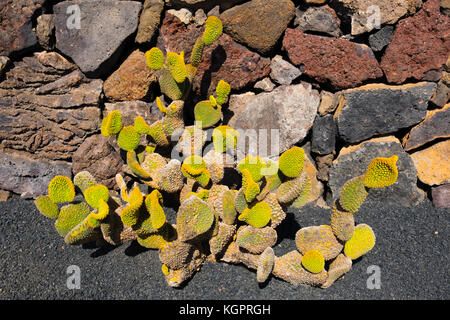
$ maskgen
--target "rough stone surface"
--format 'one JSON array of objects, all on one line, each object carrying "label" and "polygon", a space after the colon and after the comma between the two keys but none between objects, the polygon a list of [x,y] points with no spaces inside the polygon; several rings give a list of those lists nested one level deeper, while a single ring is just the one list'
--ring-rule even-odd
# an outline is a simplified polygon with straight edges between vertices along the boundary
[{"label": "rough stone surface", "polygon": [[[259,154],[274,155],[282,152],[288,149],[296,143],[303,140],[312,126],[320,101],[320,97],[317,91],[312,89],[311,85],[305,83],[296,85],[278,87],[271,92],[254,95],[246,95],[244,99],[230,99],[229,108],[234,114],[229,121],[228,125],[237,130],[239,129],[244,130],[251,129],[256,130],[256,134],[263,134],[262,128],[267,135],[267,143],[268,149],[274,146],[275,140],[275,136],[272,137],[271,129],[279,130],[279,152],[274,150],[260,150]],[[255,153],[258,151],[251,148],[250,153]],[[251,130],[246,132],[250,134]]]},{"label": "rough stone surface", "polygon": [[87,80],[75,66],[56,52],[40,52],[31,57],[26,57],[21,61],[15,63],[13,68],[6,73],[6,79],[0,83],[0,151],[24,153],[33,159],[69,160],[86,137],[98,131],[100,127],[100,119],[101,111],[98,105],[100,98],[103,84],[101,80]]},{"label": "rough stone surface", "polygon": [[234,5],[238,4],[246,0],[165,0],[166,4],[170,7],[181,8],[187,8],[195,10],[201,8],[205,10],[209,10],[217,6],[223,10],[227,9]]},{"label": "rough stone surface", "polygon": [[[102,75],[111,64],[115,63],[120,52],[121,46],[125,39],[137,30],[139,15],[142,6],[141,2],[133,1],[99,0],[97,1],[65,1],[57,4],[53,7],[55,15],[56,39],[56,48],[73,59],[73,60],[80,68],[82,72],[91,77],[96,77]],[[80,29],[75,27],[70,29],[66,26],[68,22],[67,7],[75,4],[79,6],[80,13]]]},{"label": "rough stone surface", "polygon": [[398,172],[398,178],[396,183],[389,187],[378,189],[371,189],[363,205],[380,203],[401,205],[408,207],[412,207],[417,205],[425,199],[425,194],[417,186],[417,172],[412,159],[403,149],[397,138],[390,136],[388,137],[376,138],[369,140],[357,145],[341,149],[338,157],[334,160],[329,172],[329,184],[332,194],[332,201],[336,200],[339,196],[340,188],[350,179],[365,174],[368,166],[373,159],[377,157],[389,157],[396,154],[399,158],[397,162]]},{"label": "rough stone surface", "polygon": [[374,136],[396,132],[400,129],[409,127],[418,123],[426,117],[427,103],[436,89],[436,83],[421,82],[416,84],[411,84],[400,86],[390,86],[383,84],[372,84],[353,89],[346,90],[341,93],[340,104],[334,115],[337,125],[340,138],[346,142],[351,143],[355,143]]},{"label": "rough stone surface", "polygon": [[54,14],[43,14],[37,18],[36,34],[38,39],[39,44],[46,50],[50,50],[54,49],[54,32],[55,28],[54,21]]},{"label": "rough stone surface", "polygon": [[164,0],[146,0],[143,5],[143,8],[139,18],[139,22],[138,29],[135,41],[138,43],[145,43],[150,41],[156,32],[158,27],[160,23],[161,13],[164,7]]},{"label": "rough stone surface", "polygon": [[322,116],[326,115],[327,114],[333,114],[338,105],[338,99],[339,95],[338,94],[334,94],[324,90],[322,91],[321,92],[321,102],[318,109],[318,113]]},{"label": "rough stone surface", "polygon": [[315,119],[312,130],[311,145],[311,152],[321,155],[331,154],[335,149],[336,137],[336,126],[332,115],[327,115],[322,117],[318,115]]},{"label": "rough stone surface", "polygon": [[441,108],[450,101],[450,73],[446,72],[443,72],[443,75],[441,79],[437,85],[437,88],[435,93],[431,99],[430,101],[436,106]]},{"label": "rough stone surface", "polygon": [[[107,98],[114,101],[133,100],[138,100],[147,96],[151,90],[152,86],[157,83],[157,78],[154,71],[147,66],[144,53],[139,50],[135,50],[112,75],[108,77],[104,84],[104,93]],[[153,100],[152,96],[147,97]]]},{"label": "rough stone surface", "polygon": [[37,44],[37,37],[33,31],[32,18],[37,11],[44,4],[45,0],[5,0],[0,3],[0,28],[1,32],[0,43],[0,55],[8,55],[13,52],[24,50]]},{"label": "rough stone surface", "polygon": [[450,184],[440,186],[432,188],[432,198],[433,204],[435,207],[442,208],[450,208]]},{"label": "rough stone surface", "polygon": [[276,55],[271,61],[271,71],[270,76],[273,80],[279,84],[284,85],[290,85],[294,79],[298,78],[302,73],[301,71],[290,63],[284,60],[280,55]]},{"label": "rough stone surface", "polygon": [[0,202],[2,202],[6,201],[10,198],[11,194],[11,192],[4,190],[0,190]]},{"label": "rough stone surface", "polygon": [[423,150],[418,151],[412,154],[411,157],[417,170],[418,179],[429,186],[446,184],[450,183],[450,140],[445,140]]},{"label": "rough stone surface", "polygon": [[[337,0],[338,4],[352,11],[351,20],[351,35],[357,35],[371,31],[379,27],[379,25],[389,24],[393,24],[403,17],[410,14],[414,14],[421,4],[421,1],[411,0],[392,0],[388,1],[382,0],[373,0],[369,1],[363,0]],[[376,16],[379,11],[379,24],[377,24]]]},{"label": "rough stone surface", "polygon": [[0,56],[0,78],[2,77],[6,69],[10,64],[11,60],[8,57],[4,56]]},{"label": "rough stone surface", "polygon": [[310,31],[324,33],[336,37],[342,36],[342,32],[340,29],[340,20],[336,14],[334,10],[327,5],[319,7],[309,7],[305,12],[297,8],[295,13],[296,17],[294,21],[294,25],[299,29],[306,32]]},{"label": "rough stone surface", "polygon": [[267,92],[271,92],[275,87],[276,85],[267,77],[257,82],[254,87],[255,89],[259,89]]},{"label": "rough stone surface", "polygon": [[[231,37],[226,34],[224,34],[213,44],[205,48],[203,55],[203,59],[199,66],[193,85],[193,89],[195,93],[203,98],[207,98],[214,92],[218,82],[223,80],[229,83],[232,89],[237,90],[241,89],[250,83],[255,82],[267,76],[270,72],[270,59],[262,57],[258,54],[233,41]],[[180,52],[184,50],[186,61],[189,61],[193,46],[197,38],[202,35],[204,28],[195,24],[186,25],[173,15],[166,14],[160,29],[160,35],[158,39],[158,47],[164,51],[171,51]]]},{"label": "rough stone surface", "polygon": [[437,81],[440,77],[450,52],[450,18],[440,13],[438,0],[428,0],[420,11],[413,16],[402,20],[397,25],[393,38],[382,59],[381,64],[388,81],[392,83],[401,83],[410,78],[421,80]]},{"label": "rough stone surface", "polygon": [[403,142],[404,150],[409,151],[415,149],[425,144],[433,141],[439,138],[450,138],[450,104],[447,104],[443,109],[439,109],[427,112],[426,118],[420,123],[416,126],[412,128],[410,132],[404,137]]},{"label": "rough stone surface", "polygon": [[381,77],[383,73],[373,53],[369,47],[342,39],[337,39],[305,34],[300,30],[287,28],[283,41],[283,48],[287,51],[290,61],[298,66],[303,64],[304,73],[317,81],[330,87],[334,90],[338,90],[355,87],[370,79],[376,79]]},{"label": "rough stone surface", "polygon": [[271,51],[294,16],[294,5],[292,1],[288,0],[280,0],[276,1],[266,0],[254,0],[238,5],[224,12],[220,15],[225,33],[229,34],[233,39],[254,49],[261,53],[265,54]]},{"label": "rough stone surface", "polygon": [[125,102],[109,103],[105,103],[105,109],[103,113],[103,118],[109,113],[115,110],[119,110],[122,115],[122,121],[125,126],[130,125],[134,125],[134,119],[138,116],[143,117],[147,124],[151,124],[156,121],[162,119],[164,115],[160,112],[155,102],[149,103],[142,101],[123,101]]},{"label": "rough stone surface", "polygon": [[99,134],[90,137],[85,140],[74,154],[72,159],[73,163],[73,173],[74,175],[81,171],[86,170],[88,171],[96,178],[97,182],[103,184],[109,188],[113,188],[116,187],[115,179],[115,175],[121,171],[123,163],[119,153],[108,143],[108,139]]},{"label": "rough stone surface", "polygon": [[56,175],[63,175],[71,178],[72,170],[72,165],[67,162],[42,160],[44,159],[34,160],[27,157],[0,152],[0,189],[7,190],[20,194],[24,197],[29,198],[34,198],[47,193],[49,181]]},{"label": "rough stone surface", "polygon": [[315,157],[315,161],[317,166],[317,178],[321,181],[328,181],[328,173],[333,161],[334,155],[332,154],[327,154],[329,155]]},{"label": "rough stone surface", "polygon": [[370,46],[373,51],[378,52],[382,50],[391,42],[393,35],[394,31],[394,27],[391,25],[386,25],[380,30],[373,34],[369,36],[369,42]]},{"label": "rough stone surface", "polygon": [[185,8],[183,8],[179,10],[172,9],[167,11],[167,13],[175,16],[182,22],[185,24],[189,24],[191,22],[192,18],[193,17],[191,12],[187,9]]}]

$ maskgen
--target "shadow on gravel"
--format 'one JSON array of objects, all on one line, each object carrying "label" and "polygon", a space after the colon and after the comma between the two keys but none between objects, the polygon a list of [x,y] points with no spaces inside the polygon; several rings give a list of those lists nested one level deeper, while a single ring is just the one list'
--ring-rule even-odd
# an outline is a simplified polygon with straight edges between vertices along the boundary
[{"label": "shadow on gravel", "polygon": [[140,254],[150,250],[150,249],[140,246],[138,242],[135,240],[133,240],[130,244],[125,250],[125,255],[132,257],[134,257]]}]

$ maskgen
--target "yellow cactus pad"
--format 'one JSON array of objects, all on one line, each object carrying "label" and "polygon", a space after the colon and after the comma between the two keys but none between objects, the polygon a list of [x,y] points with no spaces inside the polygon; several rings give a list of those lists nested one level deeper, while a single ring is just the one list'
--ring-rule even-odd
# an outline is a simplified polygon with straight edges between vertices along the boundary
[{"label": "yellow cactus pad", "polygon": [[155,70],[159,70],[164,64],[164,54],[159,48],[155,47],[145,52],[145,57],[147,64],[151,69]]},{"label": "yellow cactus pad", "polygon": [[141,165],[140,165],[138,161],[136,152],[133,150],[127,152],[127,164],[133,173],[139,177],[143,179],[149,179],[150,177],[150,173],[143,169]]},{"label": "yellow cactus pad", "polygon": [[295,146],[290,149],[286,151],[280,156],[279,161],[279,168],[284,175],[290,178],[294,178],[298,176],[302,172],[305,158],[305,153],[303,149]]},{"label": "yellow cactus pad", "polygon": [[396,164],[398,159],[398,155],[393,155],[392,157],[386,158],[381,157],[373,159],[368,168],[365,175],[365,186],[369,188],[380,188],[387,187],[393,184],[397,181],[398,175],[398,169]]},{"label": "yellow cactus pad", "polygon": [[248,207],[238,216],[238,220],[243,221],[255,228],[262,228],[266,226],[270,221],[272,212],[270,207],[267,203],[263,202],[258,202],[252,206]]},{"label": "yellow cactus pad", "polygon": [[207,169],[204,160],[199,156],[195,155],[191,155],[184,160],[181,169],[182,172],[185,177],[197,181],[202,187],[206,187],[210,180],[210,173]]},{"label": "yellow cactus pad", "polygon": [[177,83],[183,83],[185,80],[187,75],[186,66],[185,64],[183,55],[178,54],[174,52],[167,52],[167,64],[174,79]]},{"label": "yellow cactus pad", "polygon": [[157,97],[156,100],[156,104],[161,113],[167,114],[166,113],[168,112],[166,107],[164,105],[159,97]]},{"label": "yellow cactus pad", "polygon": [[70,202],[74,200],[75,194],[75,188],[72,182],[69,178],[64,176],[58,175],[53,178],[50,182],[48,186],[48,195],[51,200],[55,203],[59,203]]},{"label": "yellow cactus pad", "polygon": [[315,274],[319,273],[323,270],[325,265],[325,261],[323,255],[318,251],[313,249],[308,251],[302,256],[302,258],[301,262],[304,268],[310,272]]},{"label": "yellow cactus pad", "polygon": [[145,198],[145,205],[149,214],[150,214],[152,228],[159,229],[166,223],[166,217],[164,211],[162,207],[163,199],[161,194],[158,190],[154,190]]},{"label": "yellow cactus pad", "polygon": [[59,214],[58,218],[55,222],[55,228],[60,236],[64,237],[75,227],[87,218],[90,213],[90,209],[86,202],[81,202],[77,204],[70,204],[62,207]]},{"label": "yellow cactus pad", "polygon": [[251,253],[255,254],[259,254],[263,252],[267,247],[271,247],[276,244],[277,238],[277,232],[272,227],[256,228],[247,224],[246,226],[242,226],[238,229],[236,237],[236,243],[240,247],[246,250]]},{"label": "yellow cactus pad", "polygon": [[75,175],[73,181],[74,185],[80,189],[82,193],[84,193],[86,189],[92,186],[97,185],[96,179],[94,178],[90,172],[86,171],[81,171]]},{"label": "yellow cactus pad", "polygon": [[205,43],[204,43],[202,38],[198,38],[195,43],[192,51],[190,61],[192,66],[198,68],[199,65],[202,59]]},{"label": "yellow cactus pad", "polygon": [[95,208],[99,208],[100,204],[100,200],[107,202],[109,198],[109,191],[107,187],[103,185],[99,184],[99,185],[92,186],[86,189],[84,195],[86,201],[91,207]]},{"label": "yellow cactus pad", "polygon": [[341,189],[339,201],[340,204],[343,209],[349,212],[354,213],[358,211],[361,205],[362,205],[368,194],[366,190],[365,183],[365,176],[360,176],[351,179],[345,183]]},{"label": "yellow cactus pad", "polygon": [[221,153],[226,152],[227,149],[233,149],[236,147],[239,136],[239,132],[234,129],[228,126],[223,125],[217,127],[213,130],[212,137],[214,148],[215,151]]},{"label": "yellow cactus pad", "polygon": [[135,130],[140,134],[148,134],[148,133],[150,130],[150,128],[148,124],[147,124],[142,116],[139,116],[135,118],[134,125]]},{"label": "yellow cactus pad", "polygon": [[118,146],[122,149],[128,151],[136,149],[139,144],[140,140],[140,135],[133,126],[127,126],[123,128],[122,129],[118,135],[117,142]]},{"label": "yellow cactus pad", "polygon": [[128,226],[134,226],[138,221],[139,216],[138,213],[139,209],[143,203],[144,199],[142,194],[138,187],[136,187],[130,192],[129,197],[129,205],[124,208],[123,209],[120,215],[123,223]]},{"label": "yellow cactus pad", "polygon": [[93,212],[90,213],[87,219],[88,219],[88,223],[91,228],[96,228],[100,226],[101,221],[105,219],[108,216],[109,212],[109,207],[107,203],[103,199],[99,199],[98,204],[98,211],[97,213]]},{"label": "yellow cactus pad", "polygon": [[59,213],[59,209],[57,205],[51,200],[49,196],[44,195],[37,197],[34,202],[36,207],[41,214],[49,218],[55,219],[58,218]]},{"label": "yellow cactus pad", "polygon": [[160,75],[158,79],[161,91],[172,100],[180,100],[184,94],[186,89],[185,82],[179,83],[173,78],[170,68],[164,67],[160,71]]},{"label": "yellow cactus pad", "polygon": [[222,80],[220,80],[217,85],[216,88],[217,103],[221,105],[225,104],[227,100],[229,94],[231,90],[231,88],[230,84]]},{"label": "yellow cactus pad", "polygon": [[243,212],[248,206],[244,193],[243,188],[239,189],[235,196],[235,203],[234,201],[236,211],[239,213],[243,213]]},{"label": "yellow cactus pad", "polygon": [[357,259],[368,252],[374,247],[376,239],[375,235],[371,227],[365,224],[358,224],[355,228],[352,236],[350,240],[345,243],[344,250],[345,255],[353,260]]},{"label": "yellow cactus pad", "polygon": [[251,156],[247,156],[239,162],[238,166],[238,170],[242,173],[243,169],[248,169],[251,175],[253,180],[256,182],[260,181],[263,177],[262,171],[261,169],[265,167],[265,165],[263,161],[262,161],[260,157]]},{"label": "yellow cactus pad", "polygon": [[242,173],[242,186],[244,193],[245,198],[248,203],[252,202],[260,192],[260,188],[258,184],[253,180],[249,170],[247,169],[243,169],[241,173]]},{"label": "yellow cactus pad", "polygon": [[119,133],[122,128],[122,116],[120,112],[121,111],[115,110],[111,112],[102,120],[101,127],[101,134],[106,137]]},{"label": "yellow cactus pad", "polygon": [[203,41],[206,45],[210,45],[214,42],[221,36],[223,29],[222,23],[220,19],[214,16],[209,16],[205,23],[205,30],[203,34]]}]

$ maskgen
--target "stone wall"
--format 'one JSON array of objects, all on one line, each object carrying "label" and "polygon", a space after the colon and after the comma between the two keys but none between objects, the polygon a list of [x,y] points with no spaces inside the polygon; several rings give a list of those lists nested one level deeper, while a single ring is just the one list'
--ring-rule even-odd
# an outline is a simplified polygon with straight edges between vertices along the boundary
[{"label": "stone wall", "polygon": [[[141,114],[149,124],[162,117],[153,101],[160,93],[155,73],[146,66],[144,52],[156,45],[164,51],[184,51],[187,59],[207,17],[213,15],[221,18],[225,32],[215,44],[207,48],[193,85],[192,101],[208,98],[220,79],[230,83],[232,89],[229,103],[225,106],[223,122],[237,129],[280,129],[281,152],[295,145],[305,147],[321,185],[320,197],[330,203],[347,178],[362,173],[373,157],[399,155],[399,180],[382,200],[414,207],[429,195],[437,206],[449,206],[450,162],[450,76],[450,3],[445,0],[302,0],[298,1],[284,0],[157,0],[135,1],[101,0],[94,1],[6,0],[0,4],[0,173],[0,189],[32,198],[47,192],[46,187],[51,178],[58,174],[71,175],[83,170],[90,170],[100,182],[114,188],[113,177],[122,170],[123,158],[100,132],[100,122],[108,110],[119,109],[127,120]],[[374,194],[372,201],[382,201]]]}]

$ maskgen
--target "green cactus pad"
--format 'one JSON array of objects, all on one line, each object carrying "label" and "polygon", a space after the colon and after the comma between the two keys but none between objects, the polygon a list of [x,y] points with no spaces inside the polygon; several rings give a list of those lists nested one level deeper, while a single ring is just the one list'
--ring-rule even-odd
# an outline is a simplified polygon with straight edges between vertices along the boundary
[{"label": "green cactus pad", "polygon": [[44,195],[37,197],[34,202],[36,207],[41,214],[49,218],[55,219],[58,218],[59,213],[59,209],[57,205],[51,200],[49,196]]},{"label": "green cactus pad", "polygon": [[186,68],[183,55],[180,55],[174,52],[167,52],[167,64],[170,70],[172,76],[177,83],[183,83],[185,80],[187,75],[186,70]]},{"label": "green cactus pad", "polygon": [[98,185],[92,186],[86,189],[84,195],[86,201],[91,207],[95,208],[99,208],[100,204],[100,200],[107,202],[109,198],[109,191],[107,187],[103,185],[99,184]]},{"label": "green cactus pad", "polygon": [[87,219],[88,223],[91,228],[95,228],[99,227],[101,222],[108,216],[109,212],[109,207],[107,203],[107,202],[102,199],[99,199],[98,204],[98,211],[97,213],[93,212],[90,213]]},{"label": "green cactus pad", "polygon": [[288,180],[282,183],[278,188],[276,192],[279,203],[286,204],[292,203],[295,200],[301,195],[302,191],[307,185],[306,181],[307,177],[304,172],[297,177],[293,179]]},{"label": "green cactus pad", "polygon": [[302,172],[304,164],[305,157],[305,153],[303,149],[299,147],[293,147],[286,151],[280,156],[279,161],[279,168],[286,177],[293,178],[297,177]]},{"label": "green cactus pad", "polygon": [[205,30],[203,34],[203,41],[206,45],[210,45],[214,42],[221,36],[223,29],[222,23],[220,19],[214,16],[209,16],[205,23]]},{"label": "green cactus pad", "polygon": [[173,77],[171,71],[167,67],[163,67],[160,71],[160,75],[158,79],[161,91],[168,97],[173,100],[180,100],[183,96],[186,89],[186,82],[177,83]]},{"label": "green cactus pad", "polygon": [[93,228],[89,225],[89,220],[85,219],[78,225],[73,229],[64,237],[64,241],[68,244],[73,245],[79,245],[97,240],[101,238],[101,233],[99,229]]},{"label": "green cactus pad", "polygon": [[138,187],[136,187],[130,192],[129,197],[129,201],[128,205],[124,208],[123,209],[120,215],[123,223],[128,226],[134,226],[138,221],[139,217],[138,212],[139,214],[139,209],[143,203],[144,199],[142,194]]},{"label": "green cactus pad", "polygon": [[393,184],[397,181],[398,175],[397,163],[398,157],[397,155],[393,155],[392,157],[386,158],[381,157],[373,159],[368,168],[365,175],[365,186],[369,188],[380,188],[387,187]]},{"label": "green cactus pad", "polygon": [[354,260],[369,252],[375,245],[376,239],[375,235],[371,227],[365,224],[358,224],[355,228],[351,239],[346,242],[344,248],[344,254],[351,259]]},{"label": "green cactus pad", "polygon": [[237,142],[239,138],[239,132],[228,126],[223,125],[217,127],[213,130],[212,137],[214,148],[215,151],[221,153],[226,152],[226,150],[236,148]]},{"label": "green cactus pad", "polygon": [[252,177],[252,178],[255,182],[259,182],[263,177],[262,168],[264,168],[266,164],[262,161],[260,157],[251,156],[247,156],[239,162],[238,166],[238,170],[242,173],[242,170],[247,169],[250,173]]},{"label": "green cactus pad", "polygon": [[182,241],[188,241],[197,238],[212,228],[215,217],[212,208],[205,202],[196,196],[191,196],[184,201],[181,205],[178,212],[176,222],[177,220],[177,229],[179,236]]},{"label": "green cactus pad", "polygon": [[273,269],[275,261],[275,255],[273,250],[271,247],[267,247],[260,256],[258,261],[257,272],[257,279],[258,283],[263,283],[267,280],[271,273]]},{"label": "green cactus pad", "polygon": [[152,226],[156,229],[160,229],[166,222],[166,217],[164,211],[162,207],[163,199],[161,193],[157,190],[153,190],[145,199],[145,205],[149,214],[150,214],[151,222]]},{"label": "green cactus pad", "polygon": [[145,57],[147,64],[151,69],[155,70],[159,70],[164,64],[164,55],[162,51],[158,48],[154,47],[146,52],[145,53]]},{"label": "green cactus pad", "polygon": [[162,120],[158,120],[153,123],[153,124],[149,126],[149,130],[147,133],[153,140],[158,146],[160,146],[164,147],[169,145],[169,142],[164,132],[163,128],[163,124]]},{"label": "green cactus pad", "polygon": [[235,196],[235,208],[237,212],[241,214],[248,206],[247,201],[246,201],[243,189],[239,189]]},{"label": "green cactus pad", "polygon": [[243,188],[245,198],[248,203],[252,202],[260,192],[260,188],[258,184],[254,181],[253,180],[250,171],[247,169],[243,169],[241,173],[242,173],[242,190]]},{"label": "green cactus pad", "polygon": [[236,219],[237,213],[236,211],[234,201],[235,203],[235,192],[232,190],[228,190],[223,193],[221,201],[222,203],[222,212],[221,217],[224,223],[229,225],[233,225]]},{"label": "green cactus pad", "polygon": [[298,250],[303,254],[310,250],[314,249],[318,251],[323,255],[325,260],[329,260],[334,258],[342,251],[343,245],[338,241],[334,235],[330,226],[324,225],[316,226],[306,227],[299,230],[296,234],[295,240]]},{"label": "green cactus pad", "polygon": [[153,249],[161,249],[169,242],[170,238],[170,232],[171,228],[167,223],[159,229],[158,232],[145,235],[141,235],[137,237],[137,242],[142,246],[146,248]]},{"label": "green cactus pad", "polygon": [[48,186],[48,196],[55,204],[59,203],[70,202],[74,200],[75,194],[75,188],[72,182],[69,178],[64,176],[58,175],[53,178],[50,182]]},{"label": "green cactus pad", "polygon": [[204,128],[212,127],[220,121],[222,116],[221,107],[218,105],[214,107],[209,100],[199,102],[195,105],[194,110],[195,121],[201,123],[201,127]]},{"label": "green cactus pad", "polygon": [[256,228],[262,228],[266,226],[269,222],[271,217],[271,208],[267,203],[263,202],[259,202],[247,208],[238,216],[238,220],[243,221],[252,226]]},{"label": "green cactus pad", "polygon": [[301,188],[301,191],[297,198],[292,202],[291,206],[298,209],[302,208],[308,202],[311,197],[312,185],[310,180],[308,176],[305,175],[304,181]]},{"label": "green cactus pad", "polygon": [[86,171],[81,171],[75,175],[73,181],[74,185],[80,189],[83,194],[84,194],[85,190],[88,188],[92,186],[97,185],[97,182],[90,172]]},{"label": "green cactus pad", "polygon": [[347,211],[353,213],[357,212],[369,193],[366,191],[365,182],[365,176],[360,176],[351,179],[345,183],[343,187],[341,188],[339,202],[342,208]]},{"label": "green cactus pad", "polygon": [[187,178],[192,179],[198,182],[202,187],[206,187],[210,180],[210,173],[207,169],[204,160],[199,156],[195,155],[191,155],[184,160],[181,168],[183,175]]},{"label": "green cactus pad", "polygon": [[344,242],[350,240],[353,234],[355,226],[355,222],[353,213],[348,211],[342,210],[339,208],[339,204],[335,201],[332,206],[331,223],[331,227],[333,232],[338,239]]},{"label": "green cactus pad", "polygon": [[60,211],[58,218],[55,222],[55,228],[60,236],[64,237],[75,227],[87,218],[90,213],[90,209],[87,203],[81,202],[77,204],[71,204],[63,206]]},{"label": "green cactus pad", "polygon": [[123,127],[118,136],[117,141],[118,146],[122,149],[126,151],[134,150],[138,147],[140,140],[140,135],[133,126],[125,126],[127,127]]},{"label": "green cactus pad", "polygon": [[228,96],[231,90],[231,86],[226,82],[222,80],[220,80],[217,85],[216,87],[216,91],[217,103],[220,105],[222,105],[226,103]]},{"label": "green cactus pad", "polygon": [[239,228],[237,232],[236,243],[242,248],[253,254],[259,254],[263,252],[267,247],[271,247],[276,244],[277,238],[277,232],[272,227],[257,228],[247,225]]},{"label": "green cactus pad", "polygon": [[134,174],[143,179],[149,179],[150,177],[150,173],[143,169],[141,165],[140,165],[138,161],[136,152],[133,150],[127,152],[127,164],[128,166]]},{"label": "green cactus pad", "polygon": [[192,51],[190,61],[192,66],[198,68],[199,65],[202,59],[204,47],[205,47],[205,43],[204,43],[202,38],[198,38],[195,43]]},{"label": "green cactus pad", "polygon": [[111,112],[102,120],[101,127],[101,134],[106,137],[116,134],[118,134],[122,128],[122,116],[120,112],[121,111],[115,110]]},{"label": "green cactus pad", "polygon": [[304,268],[310,272],[315,274],[319,273],[323,270],[325,265],[325,261],[323,255],[318,251],[313,249],[308,251],[302,256],[302,258],[301,262]]}]

